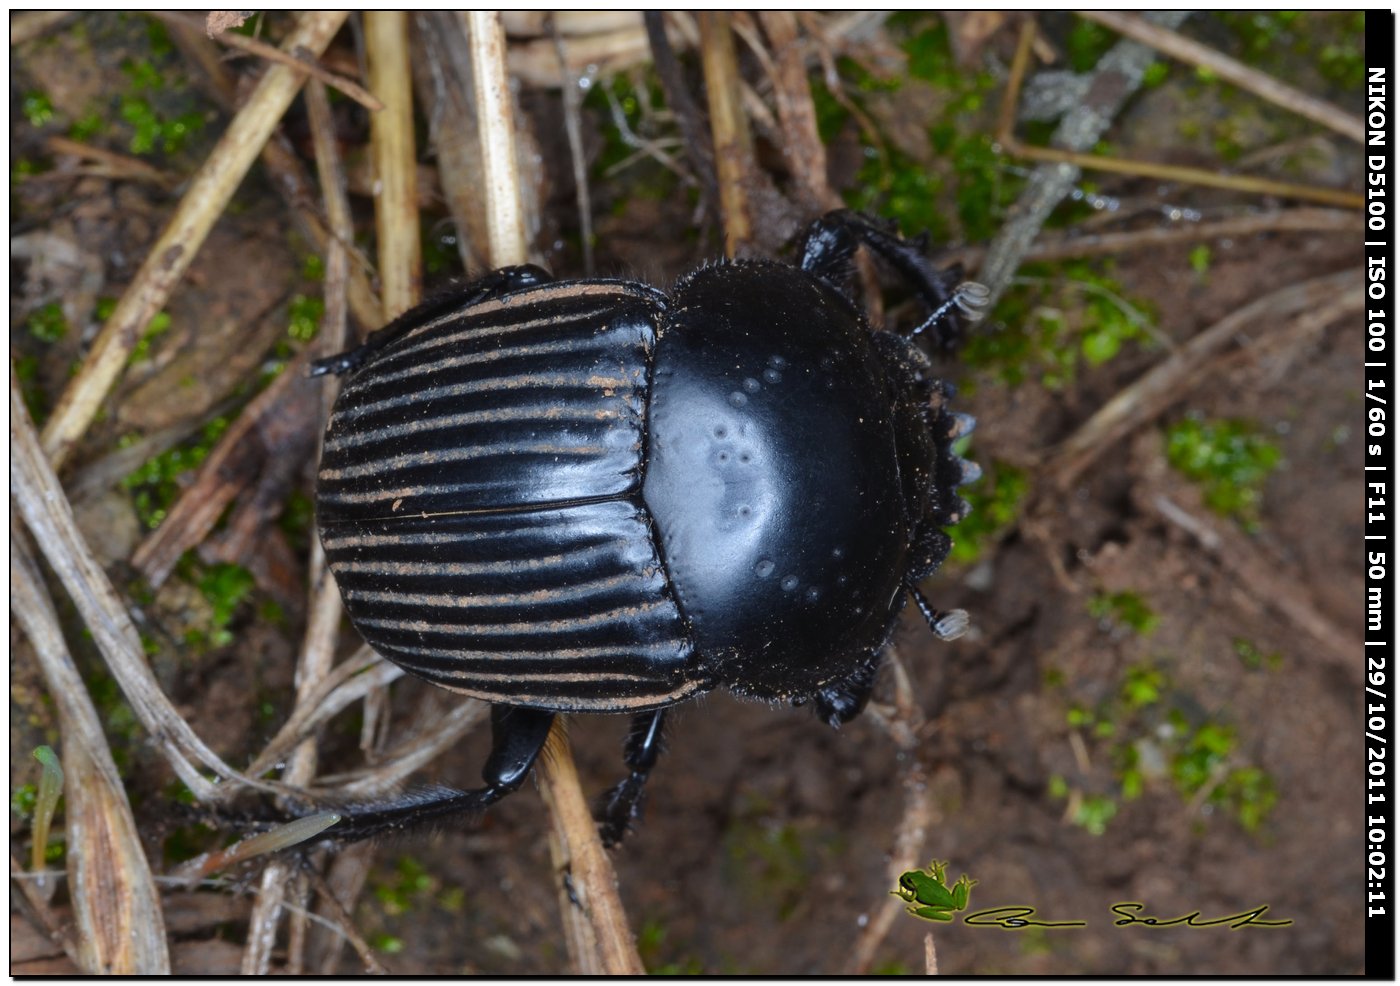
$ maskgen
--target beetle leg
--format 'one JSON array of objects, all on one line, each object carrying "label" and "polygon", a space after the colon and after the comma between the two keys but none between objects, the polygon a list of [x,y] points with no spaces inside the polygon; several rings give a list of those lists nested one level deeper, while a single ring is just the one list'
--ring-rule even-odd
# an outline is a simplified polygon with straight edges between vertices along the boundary
[{"label": "beetle leg", "polygon": [[965,318],[976,319],[989,296],[986,288],[975,282],[963,283],[961,265],[955,265],[940,271],[924,253],[928,243],[925,235],[906,241],[889,226],[852,210],[836,210],[814,221],[804,234],[800,250],[802,269],[838,286],[843,283],[850,269],[850,260],[858,244],[863,244],[893,267],[914,288],[933,314],[908,334],[933,330],[938,345],[948,349],[955,342]]},{"label": "beetle leg", "polygon": [[664,724],[666,709],[661,709],[634,716],[624,748],[624,761],[631,770],[630,775],[607,792],[600,801],[598,812],[600,836],[605,846],[611,848],[621,843],[633,820],[640,817],[645,782],[664,748]]},{"label": "beetle leg", "polygon": [[516,290],[551,281],[553,277],[536,265],[522,265],[498,269],[476,280],[452,285],[369,335],[363,344],[340,354],[314,361],[307,374],[312,377],[328,374],[340,376],[358,369],[380,351],[415,328],[458,310]]},{"label": "beetle leg", "polygon": [[906,582],[906,587],[913,597],[917,606],[934,635],[945,642],[959,638],[967,632],[970,624],[967,612],[961,609],[942,611],[933,609],[927,599],[913,582]]},{"label": "beetle leg", "polygon": [[860,664],[847,676],[818,690],[815,697],[816,712],[831,726],[837,728],[860,714],[870,699],[879,665],[879,655],[877,651]]},{"label": "beetle leg", "polygon": [[402,832],[422,824],[479,811],[518,789],[525,779],[544,745],[555,714],[535,709],[498,705],[492,707],[492,749],[483,769],[484,788],[464,792],[440,789],[426,794],[410,795],[397,802],[347,806],[342,809],[345,819],[327,831],[326,836],[344,844],[386,834]]}]

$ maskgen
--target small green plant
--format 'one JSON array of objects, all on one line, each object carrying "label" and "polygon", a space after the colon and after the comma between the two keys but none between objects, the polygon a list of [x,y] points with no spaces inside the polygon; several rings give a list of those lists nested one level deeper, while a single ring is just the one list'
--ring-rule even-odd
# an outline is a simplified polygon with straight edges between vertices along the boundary
[{"label": "small green plant", "polygon": [[1250,639],[1239,637],[1232,641],[1233,650],[1243,665],[1250,670],[1257,670],[1265,668],[1271,671],[1277,671],[1282,665],[1282,655],[1276,651],[1264,653]]},{"label": "small green plant", "polygon": [[1113,797],[1105,795],[1089,795],[1081,799],[1072,817],[1072,821],[1093,835],[1102,835],[1106,830],[1108,824],[1118,813],[1118,803]]},{"label": "small green plant", "polygon": [[1007,387],[1014,387],[1035,376],[1048,389],[1064,389],[1075,377],[1082,362],[1096,368],[1117,356],[1126,342],[1142,342],[1150,337],[1152,317],[1146,303],[1127,298],[1118,281],[1086,261],[1027,265],[991,315],[988,328],[973,334],[964,346],[963,361],[971,368],[988,373]]},{"label": "small green plant", "polygon": [[393,875],[390,879],[377,882],[373,889],[374,894],[383,906],[386,913],[393,916],[402,915],[430,901],[441,882],[428,873],[422,863],[410,856],[400,856],[396,862]]},{"label": "small green plant", "polygon": [[1241,761],[1234,727],[1211,719],[1191,721],[1184,710],[1168,701],[1173,687],[1165,669],[1145,662],[1125,668],[1115,693],[1092,709],[1073,702],[1066,710],[1066,725],[1099,741],[1111,742],[1105,751],[1119,789],[1116,794],[1081,790],[1059,775],[1051,776],[1046,792],[1052,799],[1070,799],[1069,820],[1094,834],[1101,834],[1119,810],[1119,803],[1139,799],[1153,780],[1168,780],[1185,803],[1206,803],[1220,807],[1248,831],[1257,832],[1278,799],[1272,776],[1260,768]]},{"label": "small green plant", "polygon": [[1188,255],[1188,260],[1192,269],[1202,280],[1210,269],[1212,258],[1212,253],[1208,245],[1200,244],[1193,248]]},{"label": "small green plant", "polygon": [[197,586],[211,607],[210,627],[206,641],[216,648],[232,642],[232,634],[227,628],[238,606],[254,588],[255,581],[252,575],[243,567],[230,563],[218,563],[208,567],[198,579]]},{"label": "small green plant", "polygon": [[1088,612],[1096,618],[1126,627],[1143,636],[1151,635],[1161,620],[1140,595],[1130,592],[1111,593],[1099,593],[1090,598],[1087,605]]},{"label": "small green plant", "polygon": [[[128,359],[128,365],[133,365],[150,359],[153,346],[158,339],[171,329],[172,319],[168,312],[160,311],[150,320]],[[99,314],[99,321],[106,321],[115,308],[99,303],[97,310]]]},{"label": "small green plant", "polygon": [[289,307],[289,334],[292,339],[301,343],[306,343],[314,339],[319,329],[320,322],[324,314],[324,301],[321,297],[299,295],[292,298]]},{"label": "small green plant", "polygon": [[158,527],[181,490],[180,478],[198,467],[206,458],[230,423],[228,418],[219,416],[207,423],[195,439],[153,457],[122,480],[122,487],[132,492],[134,505],[140,520],[149,530]]},{"label": "small green plant", "polygon": [[50,302],[32,312],[26,321],[26,326],[31,335],[43,342],[52,344],[66,337],[69,327],[61,303]]},{"label": "small green plant", "polygon": [[1278,446],[1261,435],[1254,424],[1238,420],[1207,421],[1197,417],[1188,417],[1167,428],[1166,453],[1169,464],[1202,487],[1205,503],[1218,514],[1236,519],[1248,530],[1257,529],[1259,504],[1265,479],[1280,465],[1282,454]]},{"label": "small green plant", "polygon": [[51,121],[54,115],[54,109],[52,103],[47,95],[40,91],[31,91],[23,96],[21,110],[31,126],[37,128],[42,127]]}]

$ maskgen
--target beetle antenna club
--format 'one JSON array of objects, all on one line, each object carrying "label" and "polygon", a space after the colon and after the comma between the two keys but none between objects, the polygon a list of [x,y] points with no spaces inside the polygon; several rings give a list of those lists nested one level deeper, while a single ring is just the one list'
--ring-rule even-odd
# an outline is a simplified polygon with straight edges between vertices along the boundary
[{"label": "beetle antenna club", "polygon": [[347,842],[480,810],[518,788],[533,767],[558,712],[630,714],[624,778],[602,798],[598,815],[604,840],[616,845],[641,813],[645,784],[663,749],[667,709],[716,687],[761,700],[809,704],[833,727],[858,715],[871,697],[882,651],[910,594],[936,636],[950,641],[967,629],[964,611],[935,611],[916,586],[942,563],[952,543],[945,531],[968,510],[956,489],[977,472],[951,450],[974,422],[948,409],[953,389],[937,380],[909,333],[874,329],[847,289],[854,253],[862,244],[913,288],[931,315],[916,329],[946,348],[985,306],[986,290],[926,258],[927,236],[904,240],[890,222],[839,210],[807,227],[794,265],[762,260],[724,261],[695,270],[669,292],[617,278],[557,281],[537,266],[505,268],[451,289],[374,333],[358,348],[315,364],[312,373],[346,376],[326,432],[316,494],[318,532],[351,621],[372,648],[416,676],[492,704],[492,748],[479,790],[434,790],[386,804],[337,806],[348,817],[329,831]]}]

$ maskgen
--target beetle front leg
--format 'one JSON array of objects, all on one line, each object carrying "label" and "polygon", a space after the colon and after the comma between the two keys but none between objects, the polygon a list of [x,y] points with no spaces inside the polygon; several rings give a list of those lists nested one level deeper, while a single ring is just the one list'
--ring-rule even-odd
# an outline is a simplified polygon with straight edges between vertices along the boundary
[{"label": "beetle front leg", "polygon": [[428,795],[410,795],[400,801],[375,805],[354,805],[343,808],[344,820],[326,831],[326,837],[342,843],[353,842],[385,834],[402,832],[424,824],[479,811],[518,789],[524,781],[543,747],[554,718],[554,713],[527,708],[498,705],[492,707],[492,748],[482,772],[486,787],[465,792],[439,790]]},{"label": "beetle front leg", "polygon": [[340,376],[358,369],[380,351],[414,329],[457,310],[489,300],[502,294],[551,281],[551,274],[536,265],[521,265],[498,269],[476,280],[453,285],[401,315],[387,325],[371,333],[361,345],[337,355],[314,361],[307,374],[311,377],[329,374]]},{"label": "beetle front leg", "polygon": [[603,796],[597,812],[600,836],[605,846],[610,848],[620,844],[634,819],[640,817],[642,798],[646,780],[664,748],[664,732],[665,708],[634,717],[624,748],[624,761],[631,770],[631,774]]},{"label": "beetle front leg", "polygon": [[910,240],[902,238],[887,225],[852,210],[837,210],[827,214],[812,223],[804,234],[800,250],[802,269],[838,286],[844,282],[851,270],[851,258],[857,246],[863,244],[893,267],[921,297],[931,313],[910,335],[932,330],[939,347],[949,348],[956,342],[964,319],[977,319],[989,296],[985,287],[975,282],[963,282],[960,264],[939,271],[924,253],[927,248],[927,233]]}]

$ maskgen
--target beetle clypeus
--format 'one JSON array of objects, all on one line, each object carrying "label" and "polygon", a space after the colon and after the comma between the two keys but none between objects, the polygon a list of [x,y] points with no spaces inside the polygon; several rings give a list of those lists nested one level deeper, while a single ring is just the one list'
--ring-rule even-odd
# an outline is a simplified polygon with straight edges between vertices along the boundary
[{"label": "beetle clypeus", "polygon": [[[966,613],[934,611],[915,586],[944,559],[951,543],[943,530],[968,509],[954,489],[976,471],[951,451],[973,421],[945,408],[950,389],[929,376],[927,361],[908,337],[926,329],[946,345],[985,299],[985,289],[932,266],[915,243],[859,213],[835,212],[813,223],[801,241],[799,266],[767,261],[721,262],[694,271],[667,294],[640,283],[617,280],[553,281],[537,266],[503,268],[409,312],[349,352],[317,363],[312,372],[349,375],[328,424],[317,492],[319,532],[351,621],[377,652],[430,682],[493,703],[493,743],[481,789],[352,809],[336,834],[350,840],[490,804],[523,783],[558,712],[633,713],[624,759],[631,774],[607,794],[599,818],[605,842],[618,842],[638,812],[643,785],[660,752],[665,709],[719,685],[753,698],[811,704],[833,727],[858,715],[869,698],[883,645],[910,594],[936,636],[951,640],[966,629]],[[843,291],[855,249],[862,243],[901,273],[932,313],[907,335],[875,330]]]}]

